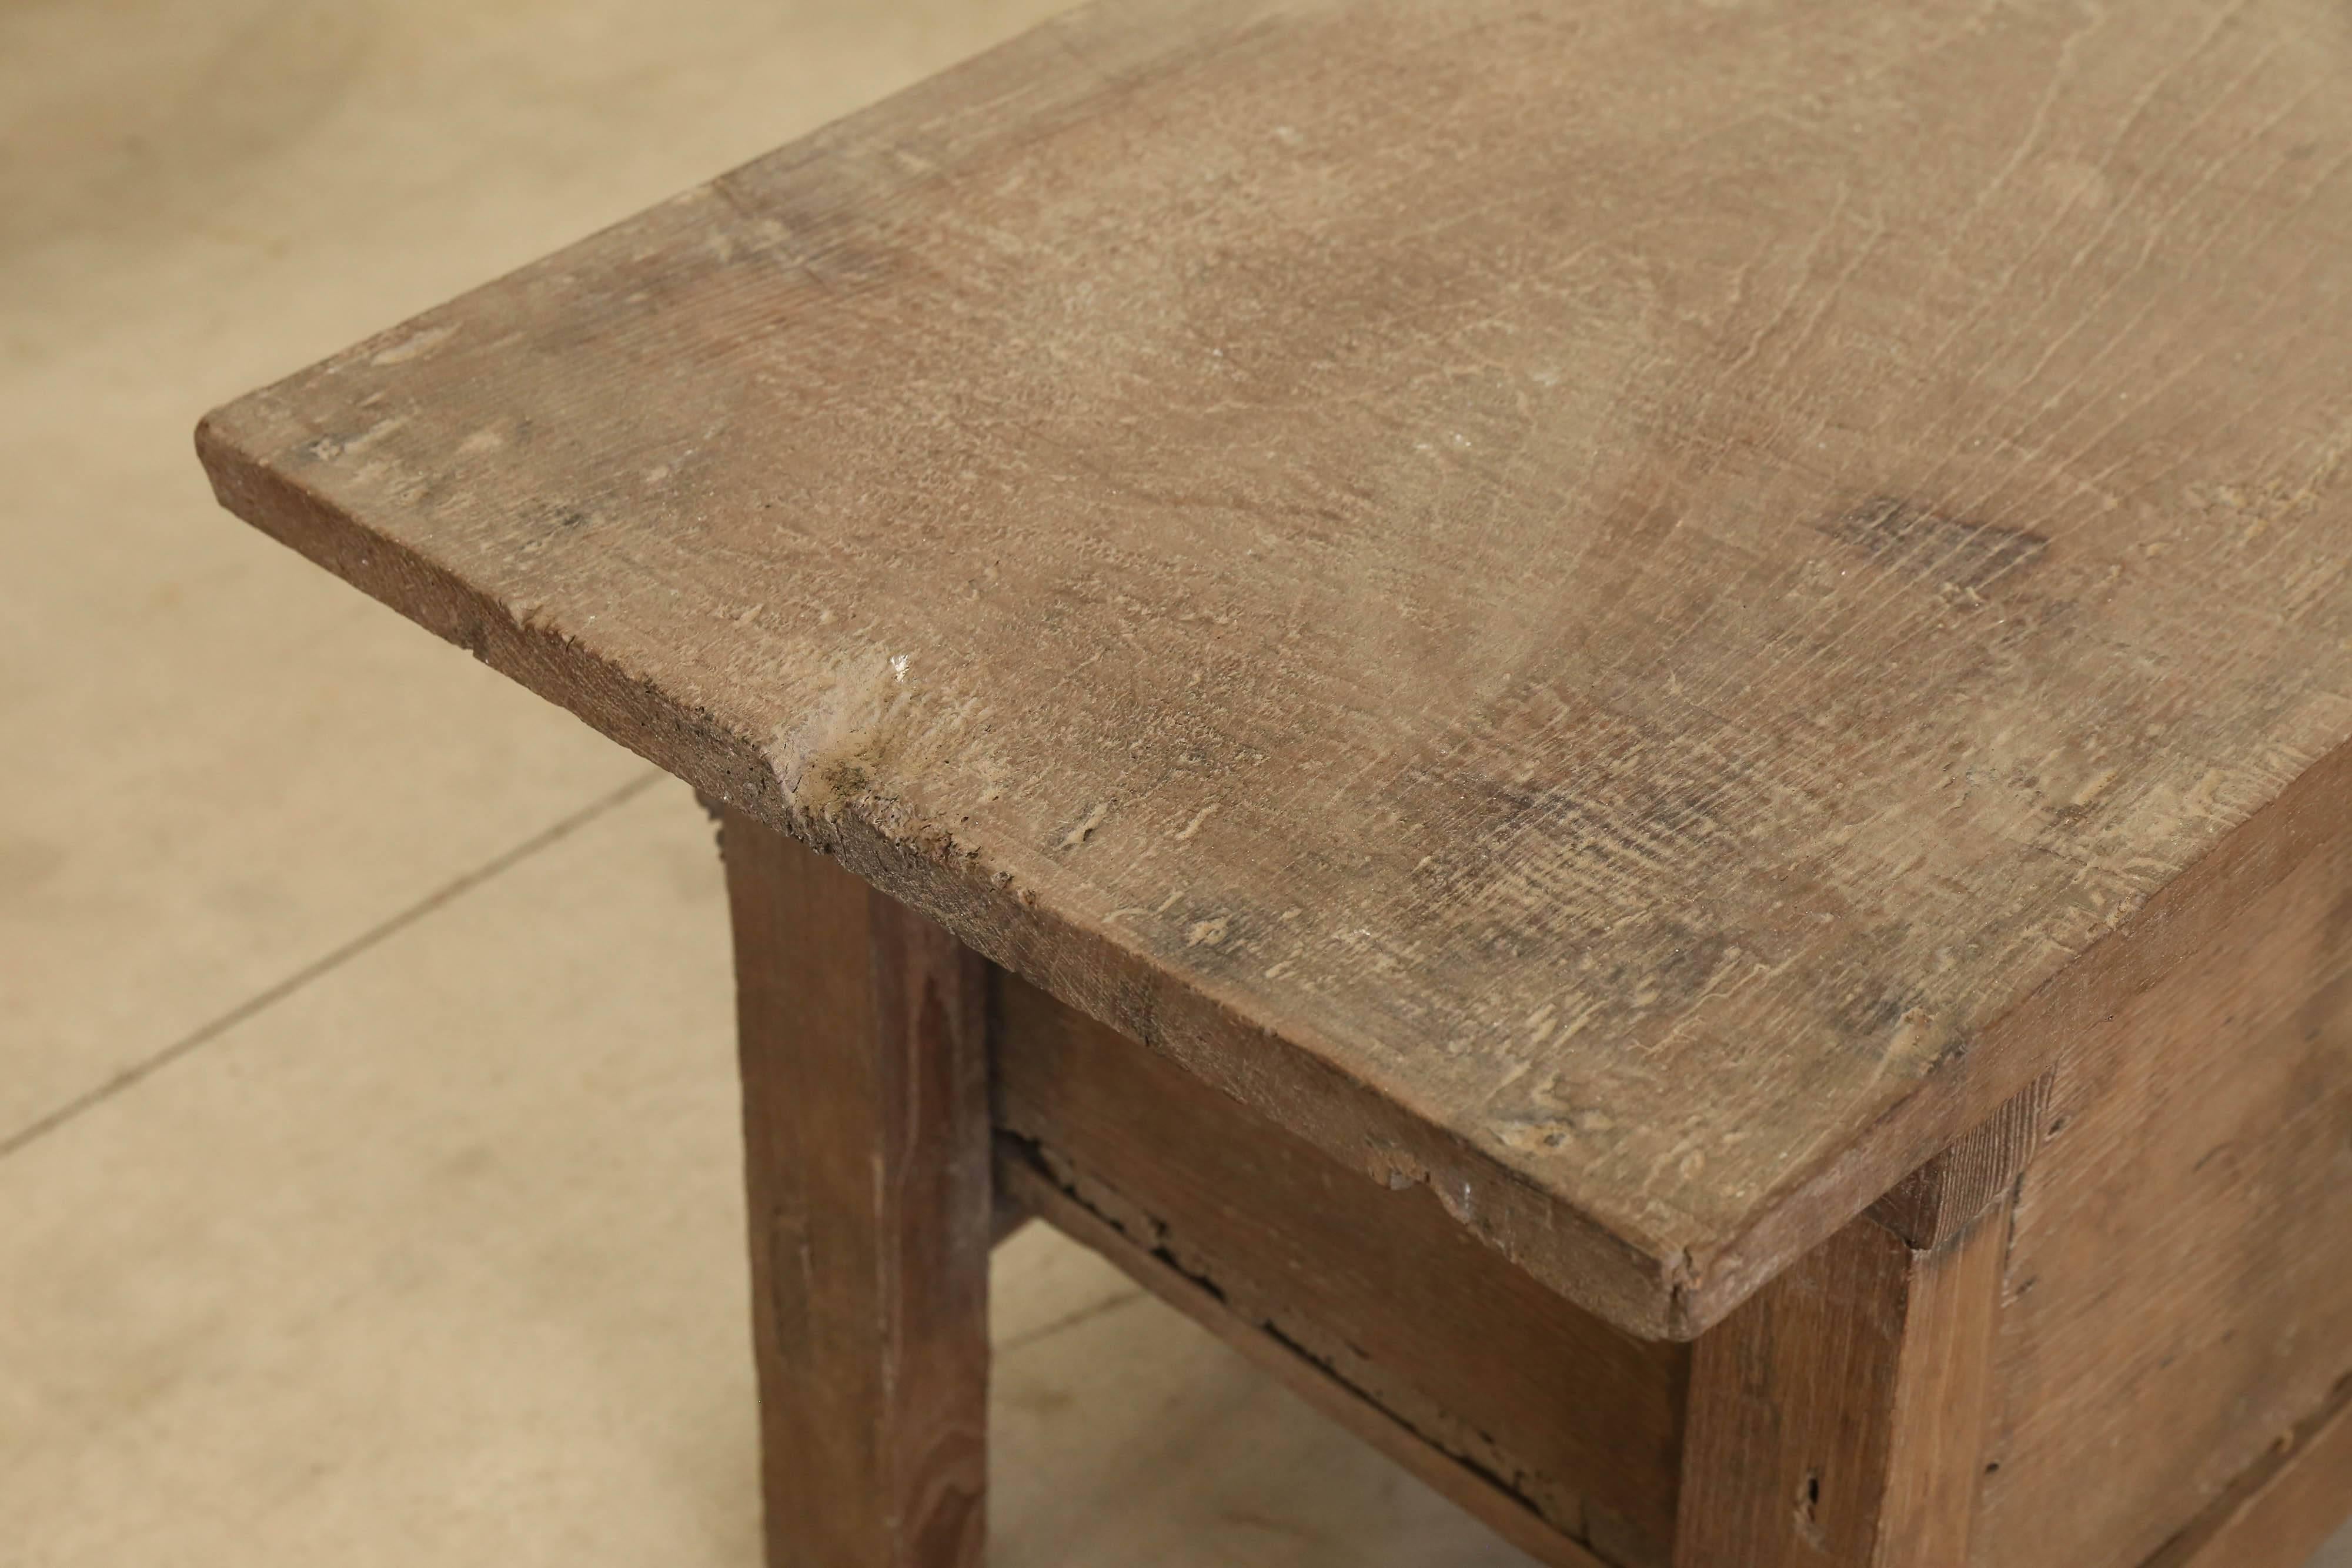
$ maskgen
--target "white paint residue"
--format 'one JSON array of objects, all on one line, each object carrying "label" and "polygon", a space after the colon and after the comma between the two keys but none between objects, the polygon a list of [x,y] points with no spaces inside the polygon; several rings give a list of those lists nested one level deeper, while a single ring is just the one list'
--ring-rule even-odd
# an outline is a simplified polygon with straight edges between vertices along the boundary
[{"label": "white paint residue", "polygon": [[496,429],[485,428],[470,434],[459,444],[458,451],[461,455],[478,455],[499,450],[506,444],[505,438]]},{"label": "white paint residue", "polygon": [[2095,774],[2075,793],[2069,803],[2077,808],[2088,807],[2097,800],[2114,782],[2118,775],[2118,768],[2109,768]]},{"label": "white paint residue", "polygon": [[1064,849],[1074,849],[1085,843],[1106,818],[1110,808],[1108,801],[1097,804],[1088,814],[1066,834],[1060,846]]},{"label": "white paint residue", "polygon": [[362,454],[378,442],[404,427],[409,421],[404,416],[397,416],[381,422],[360,434],[341,443],[337,456],[347,456]]},{"label": "white paint residue", "polygon": [[384,367],[404,363],[428,353],[456,335],[457,329],[451,325],[427,329],[378,352],[369,361],[373,366]]},{"label": "white paint residue", "polygon": [[1213,802],[1199,810],[1182,830],[1172,835],[1177,841],[1187,841],[1193,838],[1208,817],[1214,813],[1219,808],[1219,803]]},{"label": "white paint residue", "polygon": [[963,758],[977,711],[971,703],[954,703],[908,679],[905,658],[872,653],[845,664],[832,688],[801,723],[781,731],[768,749],[779,781],[793,806],[813,818],[833,821],[852,798],[863,801],[862,811],[875,825],[893,833],[931,832],[936,827],[911,814],[917,783]]},{"label": "white paint residue", "polygon": [[1187,946],[1194,946],[1205,945],[1213,946],[1221,944],[1227,934],[1229,922],[1224,915],[1193,924],[1188,933]]}]

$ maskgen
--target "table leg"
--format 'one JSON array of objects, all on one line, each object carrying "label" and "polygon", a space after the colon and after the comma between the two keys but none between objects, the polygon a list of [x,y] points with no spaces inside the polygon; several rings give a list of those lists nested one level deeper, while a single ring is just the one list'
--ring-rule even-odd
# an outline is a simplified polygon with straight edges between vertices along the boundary
[{"label": "table leg", "polygon": [[1853,1222],[1701,1338],[1695,1346],[1675,1568],[1958,1568],[1965,1563],[1980,1473],[2006,1228],[1999,1207],[1940,1247],[1921,1251],[1871,1218]]},{"label": "table leg", "polygon": [[983,961],[940,930],[820,855],[732,811],[721,827],[733,925],[746,1138],[754,1334],[761,1416],[763,1492],[770,1568],[978,1568],[984,1541],[987,1266],[992,1230]]}]

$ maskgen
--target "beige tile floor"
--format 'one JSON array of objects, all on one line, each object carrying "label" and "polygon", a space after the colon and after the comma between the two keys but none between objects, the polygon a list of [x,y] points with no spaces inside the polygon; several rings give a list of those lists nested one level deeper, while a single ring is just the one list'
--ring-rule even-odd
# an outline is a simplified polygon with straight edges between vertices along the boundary
[{"label": "beige tile floor", "polygon": [[[188,448],[199,411],[1013,32],[1059,0],[0,0],[0,1568],[355,1563],[752,1566],[757,1556],[722,907],[706,825],[680,788],[214,511]],[[1524,1561],[1083,1253],[1033,1228],[998,1257],[997,1563],[1493,1568]]]}]

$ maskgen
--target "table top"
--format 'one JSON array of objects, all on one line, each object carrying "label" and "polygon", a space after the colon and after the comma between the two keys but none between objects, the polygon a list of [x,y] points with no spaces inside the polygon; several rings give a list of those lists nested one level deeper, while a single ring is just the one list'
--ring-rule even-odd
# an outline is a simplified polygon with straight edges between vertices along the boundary
[{"label": "table top", "polygon": [[1397,1187],[1426,1183],[1464,1225],[1633,1332],[1690,1334],[2051,1063],[2063,1030],[2009,1022],[2352,732],[2352,14],[2333,0],[1878,5],[1867,0],[1465,0],[1450,5],[1147,0],[1091,7],[215,413],[198,444],[232,508],[700,787],[836,853],[978,946]]}]

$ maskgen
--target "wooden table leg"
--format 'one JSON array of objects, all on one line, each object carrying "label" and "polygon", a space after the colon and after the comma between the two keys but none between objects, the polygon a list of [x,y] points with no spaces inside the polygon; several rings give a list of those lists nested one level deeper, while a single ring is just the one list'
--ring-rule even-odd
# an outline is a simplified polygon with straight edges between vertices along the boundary
[{"label": "wooden table leg", "polygon": [[734,934],[746,1134],[754,1334],[760,1388],[768,1558],[771,1568],[978,1568],[984,1539],[987,1263],[992,1232],[983,961],[943,932],[816,853],[732,811],[721,823]]},{"label": "wooden table leg", "polygon": [[1853,1223],[1700,1339],[1696,1347],[1675,1568],[1960,1568],[1966,1562],[1986,1418],[1989,1363],[2000,1282],[2001,1226],[1984,1222],[1937,1252],[1916,1252],[1900,1238],[1866,1218]]},{"label": "wooden table leg", "polygon": [[1979,1484],[2008,1238],[2009,1201],[2037,1142],[2049,1086],[2045,1080],[2026,1092],[1773,1281],[1694,1345],[1675,1568],[1959,1568],[1967,1563]]}]

